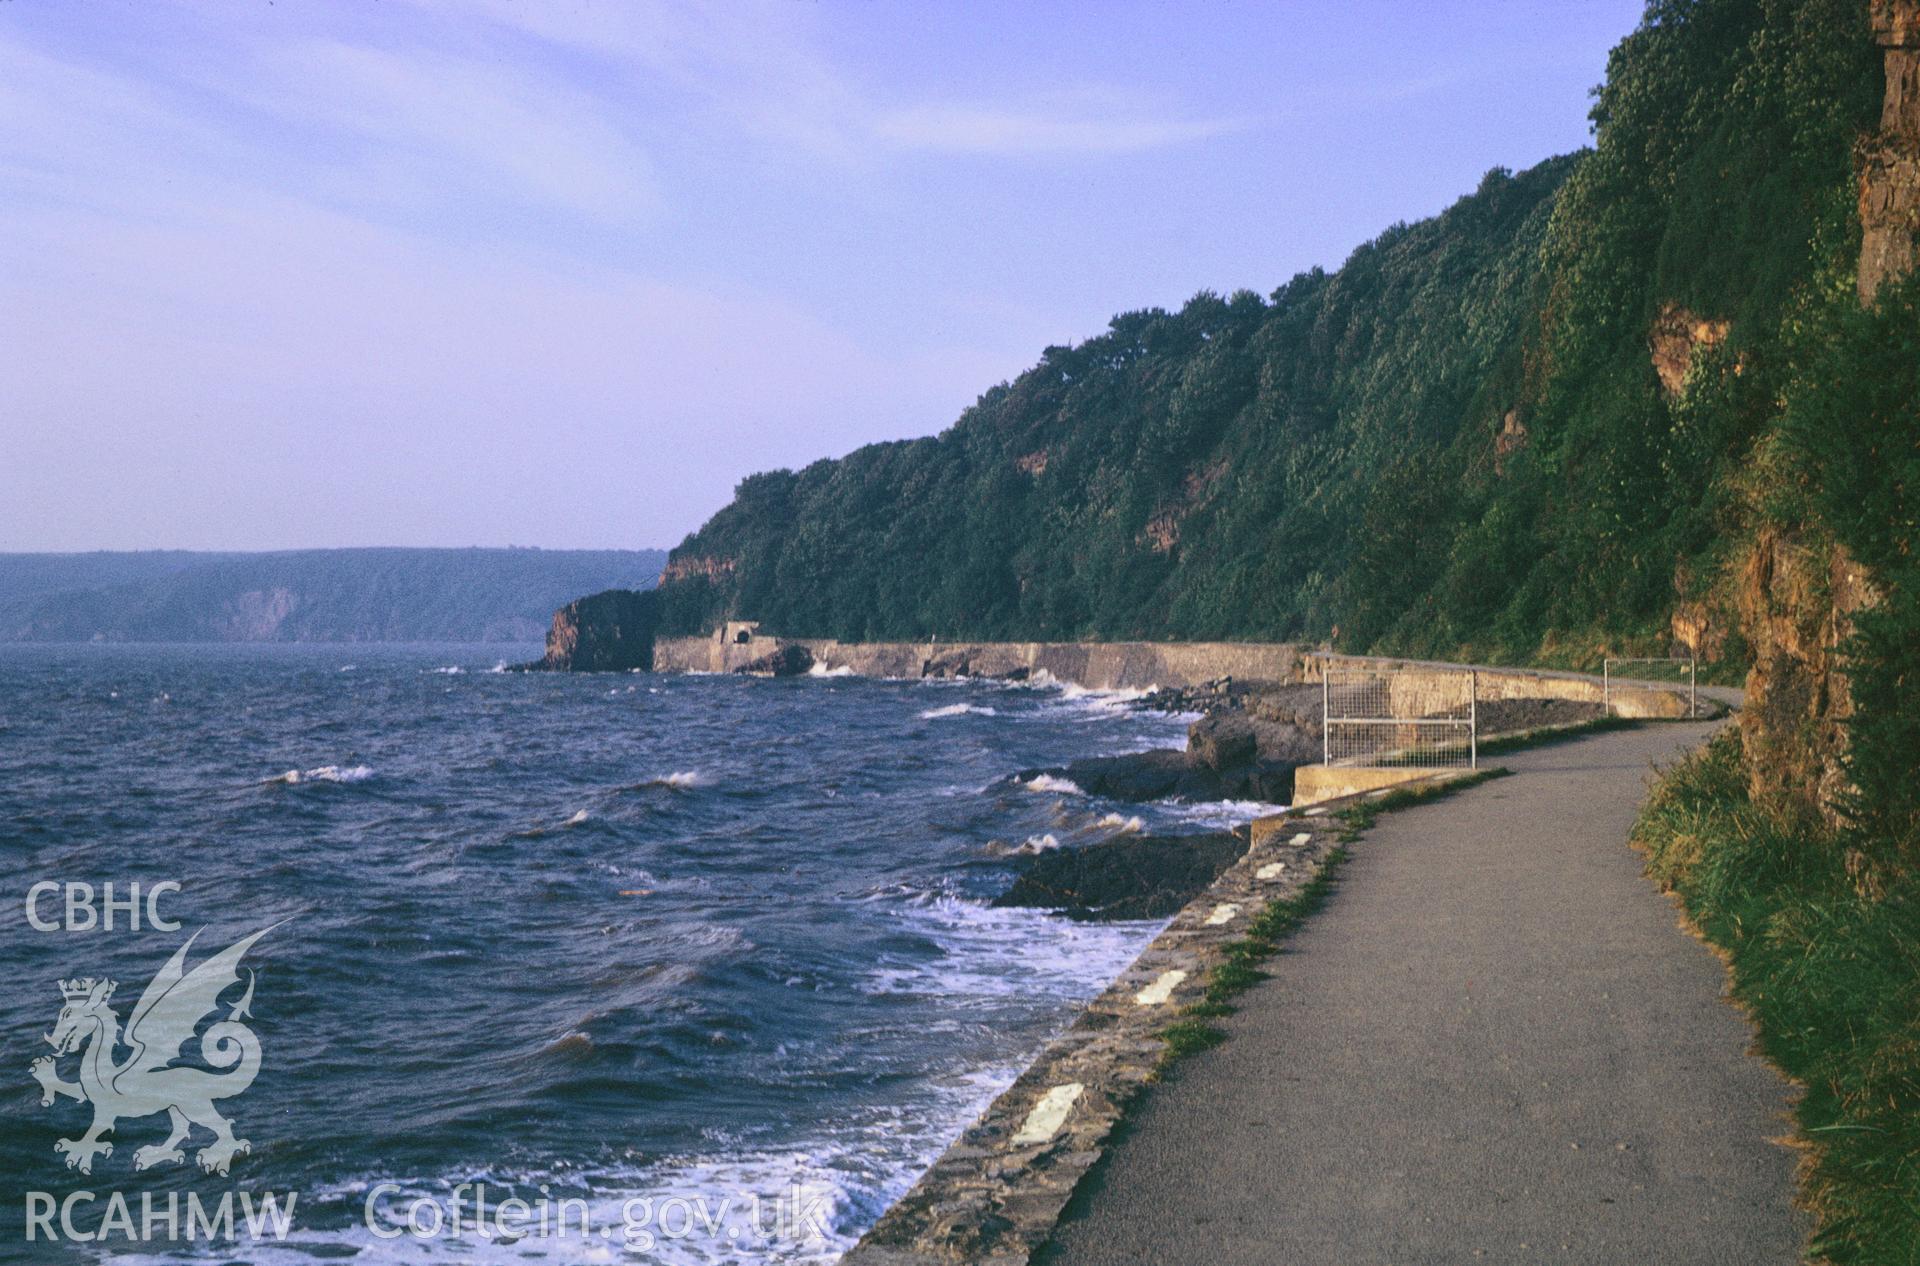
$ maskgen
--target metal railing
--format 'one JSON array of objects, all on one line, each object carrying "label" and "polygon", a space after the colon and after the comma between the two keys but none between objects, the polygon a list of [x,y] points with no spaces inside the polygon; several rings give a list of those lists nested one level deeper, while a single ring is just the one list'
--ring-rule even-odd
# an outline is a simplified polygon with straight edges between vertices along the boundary
[{"label": "metal railing", "polygon": [[1610,716],[1613,710],[1612,693],[1615,665],[1638,664],[1658,664],[1685,665],[1688,690],[1688,715],[1690,719],[1698,717],[1697,685],[1697,663],[1694,655],[1682,656],[1636,657],[1607,657],[1603,659],[1603,709]]},{"label": "metal railing", "polygon": [[1474,670],[1400,669],[1387,664],[1327,655],[1322,657],[1323,717],[1323,763],[1329,765],[1429,768],[1478,768],[1478,674]]}]

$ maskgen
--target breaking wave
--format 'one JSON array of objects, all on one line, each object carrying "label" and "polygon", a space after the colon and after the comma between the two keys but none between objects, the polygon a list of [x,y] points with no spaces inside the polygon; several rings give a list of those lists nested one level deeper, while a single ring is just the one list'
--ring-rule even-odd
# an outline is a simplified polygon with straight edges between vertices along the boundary
[{"label": "breaking wave", "polygon": [[374,777],[374,770],[366,765],[341,766],[337,765],[326,765],[306,770],[290,769],[281,774],[262,780],[268,784],[284,784],[291,785],[309,782],[356,783]]},{"label": "breaking wave", "polygon": [[961,703],[922,711],[919,715],[922,720],[929,720],[966,715],[997,716],[997,710],[989,706]]},{"label": "breaking wave", "polygon": [[848,677],[856,675],[854,669],[849,665],[842,665],[830,668],[826,666],[823,662],[815,661],[808,671],[808,675],[814,677],[828,677],[837,678]]}]

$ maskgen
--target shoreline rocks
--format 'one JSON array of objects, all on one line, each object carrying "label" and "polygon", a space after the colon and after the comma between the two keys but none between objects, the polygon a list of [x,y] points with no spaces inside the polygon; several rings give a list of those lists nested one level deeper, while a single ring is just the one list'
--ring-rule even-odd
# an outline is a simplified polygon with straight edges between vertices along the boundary
[{"label": "shoreline rocks", "polygon": [[776,677],[787,677],[803,675],[810,671],[814,664],[814,658],[804,645],[787,643],[735,670],[740,674]]},{"label": "shoreline rocks", "polygon": [[1177,836],[1127,836],[1075,847],[1065,847],[1023,858],[1012,886],[991,903],[996,907],[1022,907],[1052,910],[1079,921],[1109,921],[1160,918],[1172,915],[1205,889],[1246,853],[1247,840],[1229,831]]}]

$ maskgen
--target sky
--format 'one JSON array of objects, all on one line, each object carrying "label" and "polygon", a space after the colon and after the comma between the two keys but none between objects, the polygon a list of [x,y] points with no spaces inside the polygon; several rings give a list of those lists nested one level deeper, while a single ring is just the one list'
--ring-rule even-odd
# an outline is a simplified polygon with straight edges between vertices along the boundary
[{"label": "sky", "polygon": [[1609,49],[1638,22],[1638,0],[1213,0],[1200,4],[864,0],[458,0],[0,1],[0,550],[446,545],[669,547],[727,501],[743,475],[946,428],[985,390],[1031,366],[1045,346],[1096,336],[1115,312],[1180,305],[1200,290],[1269,292],[1300,270],[1332,266],[1388,225],[1437,213],[1497,165],[1517,169],[1588,143],[1587,113]]}]

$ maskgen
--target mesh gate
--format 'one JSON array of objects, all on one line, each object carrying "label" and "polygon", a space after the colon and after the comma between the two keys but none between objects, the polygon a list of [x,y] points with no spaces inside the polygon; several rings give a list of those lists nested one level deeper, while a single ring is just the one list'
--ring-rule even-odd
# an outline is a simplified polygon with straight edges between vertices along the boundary
[{"label": "mesh gate", "polygon": [[1385,665],[1326,659],[1322,672],[1324,760],[1327,765],[1430,768],[1477,768],[1477,674],[1472,671],[1401,670]]}]

